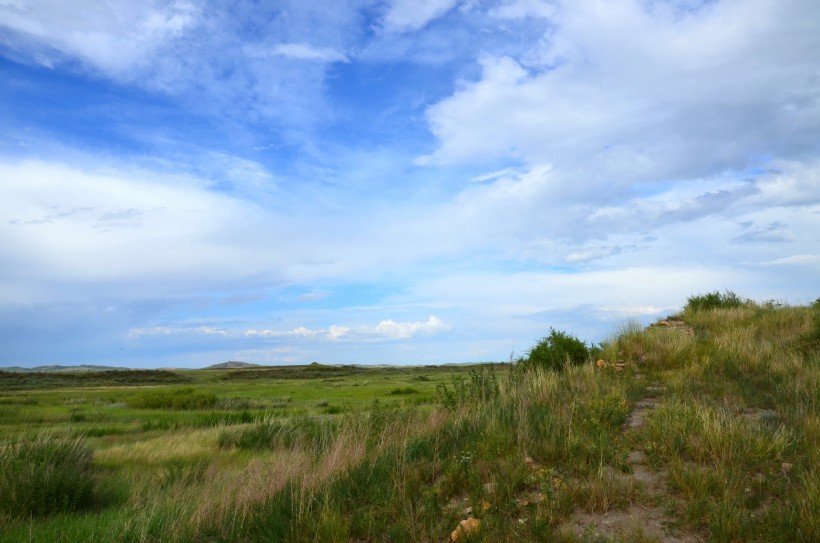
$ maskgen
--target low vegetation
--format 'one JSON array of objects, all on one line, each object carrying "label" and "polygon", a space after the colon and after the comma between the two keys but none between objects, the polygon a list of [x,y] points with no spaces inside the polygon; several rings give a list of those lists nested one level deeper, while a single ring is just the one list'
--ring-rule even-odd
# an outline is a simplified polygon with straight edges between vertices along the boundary
[{"label": "low vegetation", "polygon": [[682,312],[646,329],[631,323],[594,350],[572,335],[554,330],[517,363],[459,367],[379,368],[313,366],[188,372],[186,385],[91,387],[15,390],[0,393],[1,446],[0,541],[446,541],[706,541],[811,542],[820,540],[820,301],[810,308],[750,302],[728,292],[692,296]]},{"label": "low vegetation", "polygon": [[0,390],[17,390],[41,388],[66,387],[123,386],[132,386],[137,384],[154,385],[186,383],[192,381],[189,377],[171,371],[159,370],[112,370],[106,371],[72,372],[14,372],[0,371]]}]

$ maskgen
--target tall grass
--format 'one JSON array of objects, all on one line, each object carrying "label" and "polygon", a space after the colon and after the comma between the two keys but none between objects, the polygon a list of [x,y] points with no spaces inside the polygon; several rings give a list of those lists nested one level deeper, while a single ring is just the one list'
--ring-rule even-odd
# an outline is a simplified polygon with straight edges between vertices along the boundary
[{"label": "tall grass", "polygon": [[24,438],[18,442],[0,446],[0,512],[13,517],[27,517],[79,510],[92,506],[94,502],[94,484],[91,449],[86,446],[81,439],[75,439],[46,434],[41,434],[32,438]]}]

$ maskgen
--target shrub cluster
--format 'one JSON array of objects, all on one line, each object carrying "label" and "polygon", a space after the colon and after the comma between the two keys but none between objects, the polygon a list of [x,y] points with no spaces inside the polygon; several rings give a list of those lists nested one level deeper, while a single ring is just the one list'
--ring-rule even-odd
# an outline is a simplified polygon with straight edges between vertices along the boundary
[{"label": "shrub cluster", "polygon": [[524,362],[526,366],[543,368],[555,371],[561,371],[567,363],[571,365],[580,365],[586,362],[590,356],[590,351],[586,344],[575,336],[550,328],[550,334],[541,340],[530,350],[527,358]]},{"label": "shrub cluster", "polygon": [[748,300],[743,299],[729,289],[722,293],[716,291],[704,294],[694,295],[687,298],[687,304],[684,310],[691,311],[699,311],[717,309],[728,309],[740,307],[747,304]]}]

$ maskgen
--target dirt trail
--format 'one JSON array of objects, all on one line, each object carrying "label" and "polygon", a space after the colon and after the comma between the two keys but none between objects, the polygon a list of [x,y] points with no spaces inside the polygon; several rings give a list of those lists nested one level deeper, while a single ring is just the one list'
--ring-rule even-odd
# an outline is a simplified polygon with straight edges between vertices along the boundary
[{"label": "dirt trail", "polygon": [[[615,538],[628,541],[641,535],[646,539],[663,543],[697,543],[703,540],[693,534],[676,531],[672,525],[673,521],[658,504],[664,501],[668,502],[670,497],[667,492],[667,474],[663,471],[654,470],[648,463],[643,451],[633,449],[628,453],[627,462],[632,474],[618,475],[626,480],[631,479],[649,498],[646,504],[633,504],[625,509],[613,509],[603,513],[576,512],[564,526],[563,531],[572,533],[581,538]],[[646,424],[646,419],[657,403],[657,393],[664,391],[663,387],[647,387],[647,397],[638,402],[622,428],[626,432],[638,430]]]}]

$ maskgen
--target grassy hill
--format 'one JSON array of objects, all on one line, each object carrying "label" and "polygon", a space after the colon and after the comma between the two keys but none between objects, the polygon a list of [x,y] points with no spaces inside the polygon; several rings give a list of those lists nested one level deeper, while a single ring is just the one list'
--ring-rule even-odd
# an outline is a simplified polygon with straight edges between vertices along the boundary
[{"label": "grassy hill", "polygon": [[203,369],[239,369],[260,368],[264,366],[256,364],[239,361],[227,361],[229,362],[220,363],[209,366]]},{"label": "grassy hill", "polygon": [[[820,540],[820,306],[791,308],[720,297],[692,297],[684,312],[647,328],[628,324],[595,352],[595,358],[552,371],[529,363],[476,367],[434,378],[439,400],[432,404],[375,401],[369,408],[334,415],[251,418],[204,429],[176,429],[115,442],[76,439],[61,432],[25,440],[9,436],[0,463],[19,462],[16,470],[0,469],[0,474],[22,471],[27,461],[11,454],[22,446],[58,447],[61,442],[94,455],[78,457],[90,486],[71,508],[15,509],[0,487],[0,541],[34,540],[199,541],[633,541],[690,542],[705,541],[812,542]],[[379,373],[349,374],[344,383],[361,391],[382,379]],[[213,386],[267,387],[263,380],[215,379]],[[407,373],[408,388],[430,386],[429,376]],[[318,385],[342,385],[343,376],[313,377]],[[270,382],[295,387],[296,380],[271,378]],[[0,485],[29,484],[6,477]]]}]

